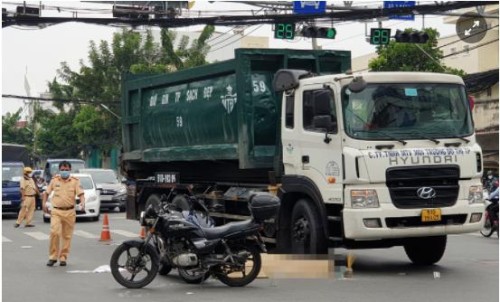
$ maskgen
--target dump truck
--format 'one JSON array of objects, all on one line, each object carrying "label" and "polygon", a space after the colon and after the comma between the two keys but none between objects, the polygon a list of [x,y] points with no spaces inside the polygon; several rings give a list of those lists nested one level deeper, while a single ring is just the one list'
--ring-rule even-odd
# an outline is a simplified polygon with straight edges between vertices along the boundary
[{"label": "dump truck", "polygon": [[476,143],[472,116],[464,84],[460,77],[446,74],[414,72],[350,72],[350,51],[271,49],[237,49],[234,59],[167,74],[155,75],[131,75],[124,77],[122,88],[123,151],[121,155],[122,172],[127,178],[127,219],[137,219],[146,206],[170,201],[184,208],[188,194],[204,199],[214,218],[221,222],[249,218],[248,200],[252,193],[266,191],[277,195],[282,200],[278,217],[267,220],[263,229],[266,241],[274,245],[278,252],[324,254],[331,248],[380,248],[403,246],[412,263],[428,265],[438,262],[445,252],[447,235],[479,231],[483,219],[484,205],[480,178],[483,172],[481,147]]}]

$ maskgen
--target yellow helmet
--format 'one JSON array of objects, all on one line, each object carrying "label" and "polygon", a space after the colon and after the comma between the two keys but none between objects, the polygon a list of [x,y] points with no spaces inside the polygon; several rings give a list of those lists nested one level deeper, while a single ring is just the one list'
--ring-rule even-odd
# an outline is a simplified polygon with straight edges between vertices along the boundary
[{"label": "yellow helmet", "polygon": [[32,172],[32,168],[30,167],[25,167],[24,170],[25,175],[27,173],[31,173]]}]

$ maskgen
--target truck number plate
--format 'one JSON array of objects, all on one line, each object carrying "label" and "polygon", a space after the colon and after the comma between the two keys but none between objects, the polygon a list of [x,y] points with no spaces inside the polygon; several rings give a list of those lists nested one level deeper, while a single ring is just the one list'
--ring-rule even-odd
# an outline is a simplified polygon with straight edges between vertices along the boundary
[{"label": "truck number plate", "polygon": [[423,209],[421,215],[422,222],[426,222],[441,221],[441,209]]},{"label": "truck number plate", "polygon": [[155,176],[155,181],[158,183],[170,184],[174,184],[179,183],[179,173],[175,172],[157,172]]},{"label": "truck number plate", "polygon": [[9,200],[3,200],[2,203],[2,205],[11,205],[11,201]]}]

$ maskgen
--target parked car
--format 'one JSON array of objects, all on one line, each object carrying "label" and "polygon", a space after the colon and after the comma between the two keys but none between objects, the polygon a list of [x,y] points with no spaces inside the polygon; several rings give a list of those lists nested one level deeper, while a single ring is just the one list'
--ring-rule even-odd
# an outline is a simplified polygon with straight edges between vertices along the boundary
[{"label": "parked car", "polygon": [[20,183],[23,175],[24,164],[21,162],[2,162],[2,214],[13,213],[17,214],[20,210],[21,202]]},{"label": "parked car", "polygon": [[55,176],[59,171],[59,163],[63,161],[68,161],[71,165],[72,169],[71,172],[74,173],[79,173],[79,170],[85,168],[85,163],[83,160],[79,159],[47,159],[44,170],[44,176],[47,183],[48,184],[53,176]]},{"label": "parked car", "polygon": [[81,173],[91,174],[98,188],[101,189],[101,193],[100,197],[101,201],[101,210],[103,209],[112,210],[118,207],[121,213],[125,211],[126,197],[126,186],[118,180],[116,173],[111,169],[102,169],[95,168],[91,169],[80,169]]},{"label": "parked car", "polygon": [[[100,199],[99,192],[95,183],[91,175],[85,174],[72,173],[72,176],[79,178],[81,187],[83,188],[85,197],[85,209],[81,210],[79,206],[80,201],[78,197],[76,199],[76,218],[89,218],[94,221],[98,221],[100,217]],[[51,203],[54,192],[52,192],[48,198],[47,203],[46,203],[49,210],[52,210],[52,205]],[[50,214],[46,213],[43,213],[43,218],[44,222],[50,222]]]}]

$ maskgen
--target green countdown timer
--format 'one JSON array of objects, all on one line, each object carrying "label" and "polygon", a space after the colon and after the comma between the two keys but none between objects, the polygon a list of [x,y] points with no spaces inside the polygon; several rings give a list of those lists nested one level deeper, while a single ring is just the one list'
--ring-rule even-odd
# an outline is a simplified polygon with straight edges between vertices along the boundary
[{"label": "green countdown timer", "polygon": [[383,28],[371,28],[370,35],[370,44],[377,45],[385,45],[389,44],[390,38],[391,29]]},{"label": "green countdown timer", "polygon": [[293,40],[295,36],[295,24],[293,23],[276,23],[274,27],[275,29],[274,34],[274,38],[279,39],[284,39]]}]

